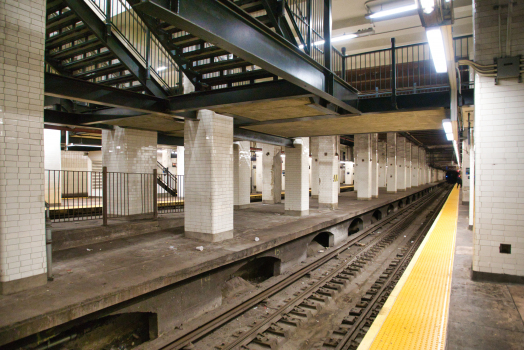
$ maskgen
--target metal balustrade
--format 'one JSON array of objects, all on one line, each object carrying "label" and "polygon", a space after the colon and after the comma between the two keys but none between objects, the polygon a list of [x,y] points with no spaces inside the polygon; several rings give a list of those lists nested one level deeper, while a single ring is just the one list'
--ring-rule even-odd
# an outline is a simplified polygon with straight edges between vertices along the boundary
[{"label": "metal balustrade", "polygon": [[49,218],[53,222],[93,220],[102,219],[105,226],[108,219],[128,217],[143,217],[156,218],[159,212],[164,213],[183,212],[184,208],[183,187],[183,175],[176,176],[168,172],[154,170],[152,173],[133,173],[109,172],[105,166],[103,172],[87,171],[53,170],[45,170],[45,203],[49,210]]},{"label": "metal balustrade", "polygon": [[[414,93],[440,91],[449,90],[448,73],[437,73],[434,67],[428,43],[419,43],[421,44],[408,45],[395,48],[396,62],[395,68],[396,72],[395,86],[397,95]],[[345,56],[345,80],[359,91],[361,96],[377,96],[385,94],[391,94],[392,88],[392,49],[385,49]],[[468,59],[472,44],[472,36],[456,37],[453,43],[455,54],[455,60]],[[467,66],[461,66],[459,70],[459,76],[462,88],[468,88],[472,87],[474,79]],[[333,70],[340,76],[334,64]]]},{"label": "metal balustrade", "polygon": [[166,91],[174,94],[180,91],[181,79],[180,72],[175,62],[163,46],[155,36],[151,34],[150,30],[126,0],[83,0],[87,3],[95,6],[92,6],[118,36],[120,40],[126,43],[128,48],[141,60],[143,64],[148,70],[152,77],[161,83]]}]

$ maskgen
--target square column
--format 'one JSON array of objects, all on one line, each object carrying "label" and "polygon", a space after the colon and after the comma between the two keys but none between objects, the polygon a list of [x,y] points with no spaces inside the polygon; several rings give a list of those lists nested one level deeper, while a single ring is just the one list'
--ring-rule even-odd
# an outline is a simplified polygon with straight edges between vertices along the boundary
[{"label": "square column", "polygon": [[462,183],[462,204],[468,204],[470,199],[470,148],[467,141],[463,141],[462,146],[462,169],[461,173]]},{"label": "square column", "polygon": [[185,158],[185,236],[211,242],[233,238],[233,118],[217,114],[209,110],[199,110],[196,120],[185,120],[184,136]]},{"label": "square column", "polygon": [[397,166],[396,162],[397,162],[396,158],[397,142],[397,133],[387,133],[387,162],[388,166],[387,171],[387,193],[397,193]]},{"label": "square column", "polygon": [[370,133],[371,145],[371,166],[372,170],[371,179],[371,192],[373,198],[378,198],[378,187],[379,189],[378,180],[379,173],[378,170],[378,133]]},{"label": "square column", "polygon": [[319,152],[319,137],[310,137],[310,152],[312,157],[311,160],[311,198],[318,198],[319,188],[319,164],[318,160]]},{"label": "square column", "polygon": [[386,142],[380,141],[378,143],[378,184],[379,188],[386,188],[386,172],[387,166],[386,168],[387,154],[387,146]]},{"label": "square column", "polygon": [[287,215],[300,216],[304,216],[309,214],[309,138],[297,138],[294,142],[295,148],[286,148],[286,186],[285,211]]},{"label": "square column", "polygon": [[358,200],[371,200],[372,196],[372,173],[371,134],[355,134],[355,169],[357,197]]},{"label": "square column", "polygon": [[[117,174],[109,174],[108,183],[108,216],[137,215],[152,213],[154,208],[153,198],[150,194],[157,185],[152,176],[153,170],[157,168],[157,132],[137,130],[115,126],[113,130],[102,130],[102,165],[107,168],[108,172]],[[143,176],[140,174],[152,174]]]},{"label": "square column", "polygon": [[319,153],[318,157],[319,169],[319,208],[325,208],[338,209],[339,178],[339,162],[337,154],[336,156],[337,144],[337,136],[323,136],[319,138]]},{"label": "square column", "polygon": [[420,154],[420,159],[421,179],[421,184],[427,184],[427,180],[426,161],[426,153],[425,151],[421,146],[419,156]]},{"label": "square column", "polygon": [[251,162],[250,141],[242,141],[233,143],[233,188],[234,192],[233,196],[234,200],[234,209],[243,209],[249,207],[250,203],[251,181]]},{"label": "square column", "polygon": [[412,179],[411,183],[412,187],[416,187],[420,185],[419,180],[420,182],[419,175],[419,147],[414,145],[411,145],[412,157],[411,167],[412,171],[411,170],[412,175]]},{"label": "square column", "polygon": [[44,171],[43,107],[44,93],[44,53],[46,14],[46,2],[42,0],[22,1],[12,1],[0,0],[2,15],[1,27],[2,41],[0,56],[2,67],[0,71],[2,86],[0,93],[0,294],[9,294],[46,284],[47,280],[44,199],[45,192]]},{"label": "square column", "polygon": [[406,138],[398,136],[397,139],[396,155],[397,165],[397,191],[406,191]]},{"label": "square column", "polygon": [[405,175],[406,181],[406,189],[407,189],[411,188],[412,176],[412,168],[411,161],[412,157],[411,155],[412,147],[411,143],[409,143],[406,139],[405,152],[405,157],[406,177]]},{"label": "square column", "polygon": [[282,181],[282,166],[281,147],[263,144],[262,148],[263,166],[263,182],[262,199],[264,204],[272,204],[281,203]]}]

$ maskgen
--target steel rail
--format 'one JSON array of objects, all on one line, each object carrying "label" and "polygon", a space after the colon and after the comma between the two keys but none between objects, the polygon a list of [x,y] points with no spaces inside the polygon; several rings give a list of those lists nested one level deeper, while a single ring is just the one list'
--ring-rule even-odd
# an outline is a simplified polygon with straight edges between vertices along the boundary
[{"label": "steel rail", "polygon": [[[234,349],[242,345],[247,345],[252,339],[257,334],[264,332],[269,326],[280,318],[284,314],[289,312],[296,306],[306,299],[323,285],[339,274],[348,266],[358,261],[362,254],[370,250],[385,237],[392,234],[398,234],[411,224],[410,220],[414,215],[418,215],[425,208],[426,204],[431,203],[431,199],[436,197],[442,192],[437,192],[431,196],[429,196],[416,207],[410,207],[411,212],[408,211],[406,216],[392,226],[386,229],[381,235],[376,237],[373,241],[367,244],[365,248],[361,249],[355,256],[346,263],[341,265],[330,272],[324,277],[309,287],[302,293],[289,301],[275,313],[266,318],[248,331],[240,335],[231,343],[221,347],[221,350],[229,350]],[[381,222],[382,226],[388,222]]]},{"label": "steel rail", "polygon": [[[394,214],[360,232],[353,235],[351,239],[340,247],[325,255],[321,258],[313,262],[293,273],[286,278],[247,300],[240,305],[236,306],[199,327],[187,333],[176,340],[159,348],[163,350],[177,350],[203,337],[207,334],[218,328],[232,319],[237,317],[269,297],[275,294],[298,280],[304,276],[338,255],[349,247],[354,245],[364,238],[372,234],[375,229],[384,225],[392,221],[403,214],[415,209],[427,202],[432,196],[425,201],[413,203]],[[418,204],[420,205],[416,207],[412,206]],[[385,232],[382,236],[387,235]]]},{"label": "steel rail", "polygon": [[431,225],[438,215],[445,202],[448,197],[450,192],[448,191],[437,204],[436,208],[433,212],[430,219],[425,221],[424,227],[418,229],[416,234],[418,235],[413,244],[409,248],[395,268],[379,290],[378,290],[373,299],[364,310],[359,318],[352,331],[347,333],[341,340],[335,350],[347,350],[352,346],[351,342],[360,334],[360,330],[364,327],[367,319],[380,299],[382,298],[386,290],[391,287],[391,284],[395,277],[397,277],[399,273],[404,271],[406,264],[410,262],[414,254],[419,247],[422,241],[431,227]]}]

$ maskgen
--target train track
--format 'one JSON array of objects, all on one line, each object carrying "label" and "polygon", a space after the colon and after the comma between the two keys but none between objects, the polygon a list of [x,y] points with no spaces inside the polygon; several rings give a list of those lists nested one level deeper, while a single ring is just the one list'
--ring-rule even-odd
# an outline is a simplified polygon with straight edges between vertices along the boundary
[{"label": "train track", "polygon": [[[306,265],[275,284],[253,296],[242,304],[234,307],[160,349],[166,350],[177,349],[196,349],[201,347],[194,344],[250,310],[266,303],[273,296],[295,284],[306,276],[311,276],[313,271],[323,271],[321,275],[313,279],[275,308],[274,312],[265,314],[263,319],[253,322],[247,331],[237,330],[231,336],[232,340],[213,347],[218,350],[239,349],[277,349],[289,337],[292,332],[303,324],[332,300],[339,296],[359,274],[364,267],[396,240],[413,221],[418,216],[432,204],[435,208],[431,213],[438,213],[449,191],[446,189],[440,188],[382,220],[355,234],[343,245],[330,251],[318,259]],[[314,349],[351,349],[376,315],[377,309],[385,299],[392,288],[390,283],[395,283],[419,245],[426,229],[432,223],[432,215],[418,231],[416,243],[404,248],[399,256],[395,259],[358,304],[328,338]],[[439,199],[438,204],[434,206],[434,199]]]}]

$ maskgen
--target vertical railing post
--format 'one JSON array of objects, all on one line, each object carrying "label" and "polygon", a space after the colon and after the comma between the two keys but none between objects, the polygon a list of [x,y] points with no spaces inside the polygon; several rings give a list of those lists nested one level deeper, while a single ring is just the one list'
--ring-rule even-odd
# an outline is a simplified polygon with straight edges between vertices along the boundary
[{"label": "vertical railing post", "polygon": [[327,69],[325,80],[325,91],[330,94],[333,94],[333,89],[334,79],[332,71],[332,47],[331,43],[332,31],[332,0],[324,0],[324,23],[323,21],[324,29],[324,65]]},{"label": "vertical railing post", "polygon": [[396,83],[397,77],[396,62],[396,53],[395,42],[395,38],[391,38],[391,85],[392,95],[391,100],[392,106],[395,110],[397,108],[396,99]]},{"label": "vertical railing post", "polygon": [[307,0],[306,7],[307,5],[307,14],[306,12],[307,18],[307,25],[308,23],[307,32],[306,43],[306,47],[310,56],[312,56],[312,36],[313,30],[312,9],[312,0]]},{"label": "vertical railing post", "polygon": [[111,5],[112,1],[110,0],[106,0],[106,21],[105,25],[106,31],[106,36],[110,36],[111,34]]},{"label": "vertical railing post", "polygon": [[158,197],[157,182],[157,168],[153,169],[153,214],[153,218],[156,219],[158,218],[158,200],[157,195]]},{"label": "vertical railing post", "polygon": [[103,226],[107,226],[108,224],[108,176],[107,167],[103,166],[102,181],[102,210],[103,222]]},{"label": "vertical railing post", "polygon": [[342,71],[341,76],[344,81],[346,81],[346,47],[342,47]]},{"label": "vertical railing post", "polygon": [[151,62],[150,64],[151,58],[151,35],[149,27],[148,29],[147,27],[146,34],[146,79],[150,79],[150,72]]}]

